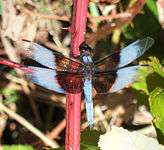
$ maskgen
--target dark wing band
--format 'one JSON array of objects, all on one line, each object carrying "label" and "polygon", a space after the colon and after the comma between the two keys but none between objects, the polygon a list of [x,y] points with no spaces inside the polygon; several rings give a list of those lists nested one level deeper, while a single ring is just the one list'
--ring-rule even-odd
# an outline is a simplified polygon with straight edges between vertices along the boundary
[{"label": "dark wing band", "polygon": [[118,91],[128,86],[134,82],[136,80],[137,76],[137,71],[139,67],[140,66],[133,66],[131,67],[126,67],[115,71],[101,72],[96,72],[94,77],[93,78],[93,83],[94,87],[98,93],[110,93]]},{"label": "dark wing band", "polygon": [[76,73],[67,72],[65,73],[66,72],[61,72],[59,71],[57,76],[56,77],[57,80],[60,85],[66,92],[76,94],[74,93],[79,93],[83,91],[84,83],[84,76]]},{"label": "dark wing band", "polygon": [[126,47],[120,51],[114,53],[99,60],[94,62],[96,70],[99,71],[110,70],[114,70],[122,67],[130,63],[145,53],[145,51],[151,47],[153,45],[154,41],[152,38],[148,37],[141,40],[138,40]]}]

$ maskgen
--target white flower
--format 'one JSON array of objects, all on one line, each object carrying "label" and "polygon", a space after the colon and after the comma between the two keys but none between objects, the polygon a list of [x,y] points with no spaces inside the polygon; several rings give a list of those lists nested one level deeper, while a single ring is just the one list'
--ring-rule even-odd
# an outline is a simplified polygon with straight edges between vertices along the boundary
[{"label": "white flower", "polygon": [[140,133],[135,131],[133,132],[129,132],[128,130],[121,128],[113,126],[111,131],[106,132],[104,135],[101,135],[99,140],[98,145],[99,146],[101,150],[163,150],[159,148],[161,147],[160,146],[157,140],[153,138],[145,136]]}]

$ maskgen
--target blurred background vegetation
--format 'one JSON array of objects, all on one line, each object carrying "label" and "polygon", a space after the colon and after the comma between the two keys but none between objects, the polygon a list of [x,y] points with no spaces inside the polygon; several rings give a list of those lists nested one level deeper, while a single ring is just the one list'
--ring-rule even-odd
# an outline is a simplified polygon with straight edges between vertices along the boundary
[{"label": "blurred background vegetation", "polygon": [[[138,39],[141,39],[148,36],[152,37],[155,41],[153,47],[146,52],[144,56],[138,61],[142,64],[147,64],[148,68],[141,68],[139,73],[137,82],[133,84],[131,88],[125,89],[117,93],[113,93],[109,95],[95,95],[94,100],[95,124],[94,129],[100,132],[86,130],[87,127],[85,110],[82,108],[82,130],[86,131],[82,135],[83,149],[87,149],[87,144],[92,145],[92,149],[96,149],[99,134],[106,132],[111,121],[117,126],[122,126],[127,129],[139,131],[145,134],[158,139],[161,144],[164,144],[164,61],[164,0],[110,0],[93,0],[89,2],[88,11],[88,18],[86,36],[86,41],[94,50],[94,59],[97,59],[124,47]],[[9,113],[8,109],[24,118],[37,129],[39,129],[56,147],[64,145],[65,129],[65,96],[48,90],[33,84],[26,80],[23,75],[19,70],[14,70],[2,65],[0,67],[0,98],[2,105],[0,108],[0,133],[1,149],[10,150],[22,150],[43,149],[46,147],[44,142],[39,139],[35,132],[27,128],[21,120],[20,122]],[[67,30],[71,23],[72,5],[72,1],[68,0],[0,0],[0,57],[7,58],[14,61],[23,63],[24,58],[20,57],[17,53],[18,48],[14,45],[14,41],[25,39],[39,43],[69,56],[70,40],[70,34]],[[91,132],[89,139],[88,132]]]}]

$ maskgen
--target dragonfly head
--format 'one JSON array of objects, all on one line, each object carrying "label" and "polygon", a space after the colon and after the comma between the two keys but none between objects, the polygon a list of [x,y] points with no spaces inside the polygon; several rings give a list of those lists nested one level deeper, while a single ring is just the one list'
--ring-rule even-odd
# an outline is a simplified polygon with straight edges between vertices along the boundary
[{"label": "dragonfly head", "polygon": [[92,50],[91,46],[90,48],[89,45],[84,42],[83,41],[79,47],[80,53],[83,54],[90,54]]}]

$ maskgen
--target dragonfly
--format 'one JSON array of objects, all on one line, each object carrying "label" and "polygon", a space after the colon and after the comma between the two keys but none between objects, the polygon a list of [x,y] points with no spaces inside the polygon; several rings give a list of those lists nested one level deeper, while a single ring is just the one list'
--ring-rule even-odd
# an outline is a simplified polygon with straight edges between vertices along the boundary
[{"label": "dragonfly", "polygon": [[[116,92],[126,87],[127,87],[135,81],[137,77],[137,72],[140,65],[126,66],[139,57],[144,54],[146,50],[150,48],[153,45],[154,41],[151,37],[147,37],[136,41],[119,51],[117,51],[105,57],[98,60],[94,61],[91,55],[93,49],[84,42],[79,46],[80,54],[79,58],[73,58],[67,57],[61,53],[56,51],[53,51],[39,44],[32,42],[26,41],[22,41],[29,44],[26,48],[25,55],[35,61],[41,65],[41,67],[35,66],[25,65],[14,63],[16,68],[18,68],[24,71],[27,78],[33,82],[41,86],[59,93],[64,93],[62,94],[70,93],[74,94],[84,92],[87,118],[88,124],[91,128],[94,122],[93,117],[94,116],[93,111],[92,88],[94,88],[99,94],[110,93]],[[2,64],[7,64],[8,66],[12,66],[11,62],[5,62],[1,57],[0,62]]]}]

